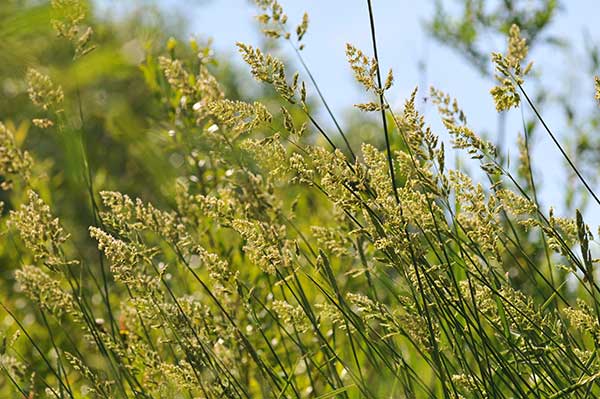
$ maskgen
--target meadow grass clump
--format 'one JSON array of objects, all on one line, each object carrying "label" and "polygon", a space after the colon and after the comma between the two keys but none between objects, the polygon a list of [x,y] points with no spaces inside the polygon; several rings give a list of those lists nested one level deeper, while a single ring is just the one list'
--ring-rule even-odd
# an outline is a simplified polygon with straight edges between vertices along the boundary
[{"label": "meadow grass clump", "polygon": [[[537,201],[528,145],[522,139],[516,176],[496,157],[496,147],[471,129],[457,101],[435,87],[429,91],[446,131],[436,134],[418,108],[416,88],[398,110],[387,101],[395,79],[391,70],[382,80],[370,0],[373,57],[349,43],[346,52],[351,70],[370,98],[356,108],[380,116],[384,148],[366,142],[354,149],[332,114],[300,53],[310,24],[306,13],[295,28],[288,28],[288,17],[276,0],[256,0],[265,34],[272,39],[290,41],[309,77],[306,83],[299,72],[288,74],[284,62],[252,45],[237,43],[253,77],[276,93],[278,104],[229,98],[209,60],[198,56],[178,58],[177,45],[169,43],[167,56],[147,57],[141,68],[156,102],[153,131],[173,145],[163,150],[178,175],[164,189],[165,200],[159,204],[100,186],[87,155],[85,114],[79,98],[72,103],[49,77],[31,69],[27,76],[31,100],[46,113],[45,134],[60,135],[80,143],[82,178],[89,200],[89,230],[70,231],[75,224],[53,214],[53,195],[39,179],[31,177],[34,160],[15,139],[12,129],[0,123],[0,172],[10,211],[3,220],[3,246],[19,252],[21,263],[14,276],[16,301],[0,304],[14,323],[3,329],[0,364],[4,377],[1,392],[26,398],[441,398],[583,398],[600,396],[598,348],[600,344],[600,288],[591,251],[593,233],[578,210],[572,219],[544,212]],[[526,67],[527,45],[515,24],[510,29],[507,53],[493,55],[499,85],[491,90],[498,111],[520,106],[530,62]],[[83,2],[53,1],[57,34],[66,40],[78,63],[94,48]],[[449,135],[454,152],[473,159],[484,179],[446,162],[449,153],[440,135]],[[310,98],[312,87],[333,120],[336,132],[324,128]],[[194,42],[195,53],[207,54]]]}]

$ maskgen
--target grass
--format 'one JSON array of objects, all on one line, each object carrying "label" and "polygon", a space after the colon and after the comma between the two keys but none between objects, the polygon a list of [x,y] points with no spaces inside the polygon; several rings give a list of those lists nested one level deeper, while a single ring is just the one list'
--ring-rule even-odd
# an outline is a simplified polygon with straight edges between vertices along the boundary
[{"label": "grass", "polygon": [[[15,299],[1,305],[14,324],[4,332],[0,361],[5,378],[0,389],[28,398],[252,398],[383,398],[589,398],[599,396],[600,288],[590,247],[594,236],[578,210],[573,218],[562,218],[539,208],[527,138],[521,141],[518,172],[515,176],[497,159],[495,147],[470,129],[457,101],[435,88],[429,93],[454,147],[448,150],[417,108],[415,90],[399,111],[391,108],[385,93],[393,89],[393,74],[381,79],[371,1],[367,0],[374,57],[349,44],[348,62],[369,101],[356,106],[381,117],[382,148],[366,142],[354,149],[330,111],[337,132],[329,132],[310,103],[311,90],[330,109],[301,55],[308,17],[293,29],[277,1],[256,1],[261,13],[259,20],[268,37],[291,42],[311,85],[298,74],[288,74],[284,62],[248,44],[237,44],[252,76],[271,90],[271,101],[229,99],[216,78],[219,72],[196,42],[191,57],[170,41],[166,57],[147,57],[141,68],[156,105],[148,118],[175,175],[157,198],[164,197],[159,205],[104,187],[90,158],[86,127],[89,113],[78,91],[71,103],[58,84],[41,72],[32,72],[28,83],[31,100],[42,108],[46,133],[79,143],[82,186],[88,198],[88,231],[53,216],[52,195],[36,176],[35,160],[18,141],[12,125],[0,124],[0,174],[10,195],[4,244],[20,258]],[[525,92],[527,46],[516,25],[510,30],[507,52],[493,55],[498,85],[491,91],[499,111],[523,107],[522,96],[558,147],[560,143]],[[58,30],[77,63],[94,49],[93,39],[79,1],[54,1]],[[458,166],[450,168],[445,161],[449,153],[472,159],[486,178],[476,180]],[[595,196],[572,160],[566,158],[584,186]]]}]

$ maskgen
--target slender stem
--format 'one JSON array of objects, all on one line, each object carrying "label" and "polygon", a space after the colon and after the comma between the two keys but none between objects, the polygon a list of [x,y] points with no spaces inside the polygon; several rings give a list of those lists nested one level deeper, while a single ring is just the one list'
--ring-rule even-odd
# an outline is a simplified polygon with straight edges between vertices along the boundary
[{"label": "slender stem", "polygon": [[397,204],[400,202],[397,191],[396,186],[395,176],[388,129],[383,97],[381,75],[380,71],[376,40],[374,17],[372,7],[371,0],[367,0],[369,15],[371,35],[374,55],[376,63],[378,90],[379,88],[379,104],[381,109],[381,113],[386,145],[387,156],[392,184],[394,196]]},{"label": "slender stem", "polygon": [[290,42],[300,62],[317,92],[317,93],[327,112],[331,118],[336,128],[340,134],[354,162],[356,160],[356,156],[345,134],[341,128],[338,122],[323,95],[318,84],[317,83],[297,47]]},{"label": "slender stem", "polygon": [[[316,80],[312,74],[310,69],[306,63],[298,47],[293,42],[290,38],[287,38],[287,41],[290,45],[294,51],[303,68],[307,74],[311,82],[315,88],[319,97],[325,108],[328,114],[331,118],[336,128],[340,134],[354,162],[356,160],[356,156],[346,136],[329,106],[328,102],[325,99]],[[280,23],[279,25],[282,30],[287,33],[286,25]]]},{"label": "slender stem", "polygon": [[[521,113],[521,117],[524,130],[524,140],[525,148],[527,159],[527,163],[529,178],[529,183],[531,186],[533,199],[537,207],[541,208],[537,193],[537,190],[534,178],[532,165],[532,160],[530,154],[530,146],[529,142],[530,138],[530,132],[525,122],[523,107],[520,107]],[[550,258],[550,252],[548,246],[547,240],[545,234],[541,233],[541,238],[544,245],[544,250],[546,262],[548,266],[550,280],[553,288],[555,287],[553,274],[552,265]]]},{"label": "slender stem", "polygon": [[[94,198],[93,175],[91,167],[89,163],[87,151],[85,143],[85,121],[83,111],[80,88],[77,83],[76,90],[79,116],[81,125],[79,140],[82,154],[82,158],[84,169],[84,181],[85,179],[90,199],[90,203],[92,212],[94,227],[104,228],[103,227],[99,214],[99,208]],[[116,336],[115,321],[110,301],[110,295],[107,276],[108,272],[103,257],[102,253],[98,251],[99,260],[102,277],[103,287],[106,307],[110,321],[111,333],[113,338]]]},{"label": "slender stem", "polygon": [[549,128],[533,103],[527,94],[524,90],[521,84],[517,82],[518,87],[523,94],[532,109],[544,128],[551,138],[552,140],[577,176],[583,184],[587,190],[594,199],[599,206],[600,204],[600,200],[594,192],[583,176],[569,157],[559,142],[556,137]]}]

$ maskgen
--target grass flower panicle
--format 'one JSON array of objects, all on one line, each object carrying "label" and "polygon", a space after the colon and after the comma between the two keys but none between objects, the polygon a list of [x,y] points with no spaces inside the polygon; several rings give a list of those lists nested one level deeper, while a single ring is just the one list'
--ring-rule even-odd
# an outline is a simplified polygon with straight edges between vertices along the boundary
[{"label": "grass flower panicle", "polygon": [[32,158],[28,152],[19,148],[15,138],[14,132],[7,126],[0,122],[0,175],[1,179],[0,186],[1,190],[7,190],[11,188],[14,178],[27,181],[29,179],[33,162]]},{"label": "grass flower panicle", "polygon": [[514,24],[510,28],[509,32],[508,49],[505,55],[498,53],[492,53],[492,59],[496,68],[496,73],[495,78],[499,84],[490,90],[498,111],[502,111],[507,110],[520,104],[520,96],[518,92],[518,87],[524,83],[523,79],[531,70],[533,64],[531,62],[522,68],[522,63],[526,57],[528,52],[528,48],[525,39],[520,36],[520,30],[518,26]]},{"label": "grass flower panicle", "polygon": [[28,86],[27,90],[32,103],[46,111],[50,109],[59,107],[62,103],[64,99],[64,94],[61,86],[56,86],[48,76],[34,69],[28,69],[26,78]]},{"label": "grass flower panicle", "polygon": [[51,208],[32,190],[28,194],[28,202],[15,211],[11,211],[9,224],[15,228],[26,246],[32,254],[36,261],[40,261],[50,268],[54,269],[74,262],[72,261],[67,261],[62,250],[62,246],[69,238],[69,234],[65,232],[60,223],[59,219],[53,216],[51,212]]}]

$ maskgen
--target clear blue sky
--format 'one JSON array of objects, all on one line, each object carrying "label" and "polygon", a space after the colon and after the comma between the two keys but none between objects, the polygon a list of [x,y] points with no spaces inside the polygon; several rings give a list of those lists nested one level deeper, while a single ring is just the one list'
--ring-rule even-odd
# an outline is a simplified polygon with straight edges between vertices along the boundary
[{"label": "clear blue sky", "polygon": [[[493,103],[488,93],[494,82],[484,78],[451,49],[441,46],[427,35],[422,27],[423,20],[432,14],[433,0],[412,1],[374,0],[374,5],[381,65],[384,69],[393,68],[395,75],[395,86],[390,96],[393,103],[400,105],[416,85],[420,86],[423,94],[432,85],[456,97],[467,115],[471,126],[479,133],[494,134],[497,118]],[[366,0],[280,0],[293,25],[299,21],[304,11],[309,12],[310,24],[305,40],[304,57],[326,98],[340,119],[349,112],[360,112],[352,109],[352,104],[365,101],[365,97],[354,81],[345,59],[345,43],[350,42],[370,53],[371,47]],[[579,101],[575,105],[592,109],[593,90],[591,76],[583,66],[583,32],[587,31],[592,39],[600,45],[600,0],[595,0],[563,1],[564,6],[547,35],[567,37],[574,48],[566,57],[548,48],[536,48],[530,56],[535,62],[535,71],[540,73],[545,86],[550,93],[556,89],[567,90]],[[239,60],[235,47],[237,41],[258,45],[263,42],[253,17],[258,11],[246,0],[159,0],[158,4],[166,10],[172,11],[185,9],[184,17],[189,23],[190,34],[213,38],[216,54],[227,55]],[[537,130],[533,165],[543,188],[541,197],[544,205],[554,204],[561,213],[567,212],[562,207],[566,175],[560,154],[543,131]],[[542,112],[552,128],[563,140],[568,138],[561,113],[557,109],[549,107]],[[514,143],[517,132],[522,131],[520,111],[514,110],[508,115],[507,143]],[[591,206],[586,213],[591,226],[597,226],[600,221],[600,207]],[[432,109],[425,109],[431,123],[440,135],[444,134]],[[113,10],[123,2],[115,0],[99,0],[103,10]],[[504,51],[505,42],[489,43],[491,50]],[[512,159],[516,157],[515,146],[507,146]],[[419,70],[418,61],[423,61],[427,67],[425,73]],[[457,2],[445,0],[450,6]],[[290,51],[289,59],[294,59]]]}]

